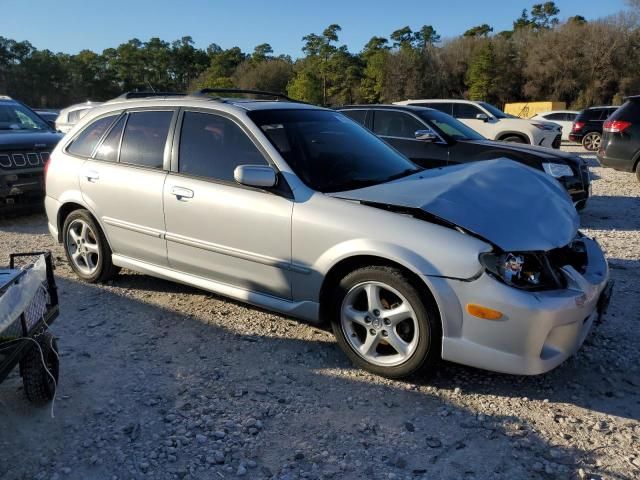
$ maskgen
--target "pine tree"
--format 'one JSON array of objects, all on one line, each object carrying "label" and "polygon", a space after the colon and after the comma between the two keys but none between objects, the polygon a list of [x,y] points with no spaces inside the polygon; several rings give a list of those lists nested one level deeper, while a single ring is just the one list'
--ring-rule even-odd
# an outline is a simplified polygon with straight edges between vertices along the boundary
[{"label": "pine tree", "polygon": [[490,101],[495,90],[496,77],[495,66],[496,63],[494,50],[491,42],[487,42],[479,51],[476,55],[467,72],[466,79],[466,83],[469,88],[468,96],[471,100]]}]

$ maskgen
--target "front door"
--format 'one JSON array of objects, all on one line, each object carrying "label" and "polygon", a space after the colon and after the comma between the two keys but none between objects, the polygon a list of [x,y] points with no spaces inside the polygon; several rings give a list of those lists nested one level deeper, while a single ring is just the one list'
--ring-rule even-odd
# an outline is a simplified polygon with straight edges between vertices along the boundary
[{"label": "front door", "polygon": [[441,141],[426,142],[415,138],[415,132],[419,130],[432,129],[417,118],[407,112],[382,109],[374,110],[373,131],[379,136],[415,163],[424,168],[433,168],[445,166],[448,162],[449,148],[445,142]]},{"label": "front door", "polygon": [[291,297],[289,270],[291,262],[291,219],[293,204],[291,200],[268,191],[241,186],[234,181],[234,169],[241,164],[268,165],[264,155],[241,126],[226,116],[196,111],[185,111],[179,123],[180,127],[177,157],[165,184],[163,197],[166,226],[167,249],[170,266],[177,270],[226,284],[287,299]]}]

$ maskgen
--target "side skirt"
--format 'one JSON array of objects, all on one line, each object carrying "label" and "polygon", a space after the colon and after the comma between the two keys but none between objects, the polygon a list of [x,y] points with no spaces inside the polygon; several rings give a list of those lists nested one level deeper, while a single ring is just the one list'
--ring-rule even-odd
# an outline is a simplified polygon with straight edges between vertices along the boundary
[{"label": "side skirt", "polygon": [[319,306],[318,302],[306,301],[294,302],[215,281],[182,272],[133,259],[119,254],[112,254],[112,260],[114,265],[164,279],[189,285],[256,306],[315,323],[319,323]]}]

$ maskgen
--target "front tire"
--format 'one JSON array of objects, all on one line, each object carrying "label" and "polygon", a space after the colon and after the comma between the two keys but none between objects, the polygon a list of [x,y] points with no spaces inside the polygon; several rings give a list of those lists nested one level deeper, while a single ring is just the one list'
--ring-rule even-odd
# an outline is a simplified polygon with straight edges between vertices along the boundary
[{"label": "front tire", "polygon": [[63,227],[63,244],[66,256],[71,267],[80,278],[90,283],[104,282],[118,273],[119,267],[114,266],[112,262],[112,252],[102,231],[88,211],[83,209],[72,211],[67,217]]},{"label": "front tire", "polygon": [[440,357],[441,330],[439,316],[433,300],[424,292],[425,286],[418,288],[405,273],[395,267],[371,266],[358,269],[345,276],[338,284],[332,296],[331,321],[333,331],[339,345],[355,365],[378,375],[390,378],[402,378],[433,367]]},{"label": "front tire", "polygon": [[516,143],[522,144],[526,144],[528,143],[524,138],[517,135],[510,135],[503,138],[502,141]]},{"label": "front tire", "polygon": [[601,144],[601,135],[597,132],[590,132],[584,136],[582,140],[582,144],[585,149],[589,151],[597,151]]}]

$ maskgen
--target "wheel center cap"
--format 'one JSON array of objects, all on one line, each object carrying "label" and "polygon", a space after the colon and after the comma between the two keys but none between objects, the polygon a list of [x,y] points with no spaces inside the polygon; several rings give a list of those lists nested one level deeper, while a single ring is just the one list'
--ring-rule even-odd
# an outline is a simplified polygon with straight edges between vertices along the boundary
[{"label": "wheel center cap", "polygon": [[382,321],[380,318],[376,317],[372,319],[372,326],[376,329],[380,329],[382,326]]}]

